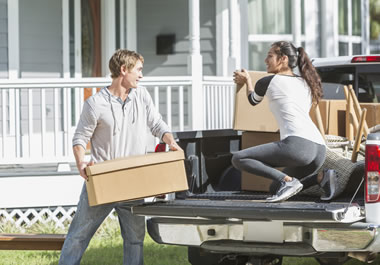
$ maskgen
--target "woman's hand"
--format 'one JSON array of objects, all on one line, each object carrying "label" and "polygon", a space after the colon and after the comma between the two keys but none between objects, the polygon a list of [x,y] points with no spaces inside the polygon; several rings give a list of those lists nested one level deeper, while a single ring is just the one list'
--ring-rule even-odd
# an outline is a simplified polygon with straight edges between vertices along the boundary
[{"label": "woman's hand", "polygon": [[247,71],[248,70],[243,69],[240,71],[238,70],[233,73],[233,79],[235,83],[239,85],[243,85],[250,81],[250,76]]}]

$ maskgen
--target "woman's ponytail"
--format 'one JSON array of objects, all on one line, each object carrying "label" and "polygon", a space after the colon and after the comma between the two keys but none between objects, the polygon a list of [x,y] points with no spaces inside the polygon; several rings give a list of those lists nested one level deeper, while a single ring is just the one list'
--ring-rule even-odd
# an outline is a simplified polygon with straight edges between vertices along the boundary
[{"label": "woman's ponytail", "polygon": [[298,49],[297,47],[298,58],[297,62],[301,76],[304,78],[306,82],[309,86],[311,90],[312,98],[314,102],[318,103],[321,98],[322,98],[323,94],[322,86],[321,84],[321,80],[316,70],[312,64],[309,58],[304,49],[304,48],[300,47]]}]

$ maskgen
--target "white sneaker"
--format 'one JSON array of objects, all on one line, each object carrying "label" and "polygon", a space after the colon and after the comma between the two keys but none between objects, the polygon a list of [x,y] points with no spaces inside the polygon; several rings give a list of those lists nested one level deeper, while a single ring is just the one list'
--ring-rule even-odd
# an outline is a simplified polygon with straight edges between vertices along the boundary
[{"label": "white sneaker", "polygon": [[293,196],[302,190],[303,186],[298,179],[294,178],[293,177],[292,181],[281,181],[281,185],[276,194],[276,195],[267,198],[266,201],[269,202],[278,202],[286,200],[291,197]]}]

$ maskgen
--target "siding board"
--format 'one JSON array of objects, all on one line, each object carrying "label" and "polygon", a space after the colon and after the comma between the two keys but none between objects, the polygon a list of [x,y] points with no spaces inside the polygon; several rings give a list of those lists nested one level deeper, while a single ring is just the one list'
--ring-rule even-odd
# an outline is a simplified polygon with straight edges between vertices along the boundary
[{"label": "siding board", "polygon": [[[145,57],[144,68],[144,74],[154,76],[183,75],[187,75],[187,59],[189,52],[189,41],[188,0],[139,0],[137,3],[137,50]],[[216,59],[215,24],[215,0],[202,0],[200,3],[200,24],[201,52],[204,57],[207,58],[204,62],[204,75],[216,75],[216,67],[215,63]],[[175,54],[165,55],[156,55],[156,36],[160,34],[176,34],[176,42],[174,46]]]}]

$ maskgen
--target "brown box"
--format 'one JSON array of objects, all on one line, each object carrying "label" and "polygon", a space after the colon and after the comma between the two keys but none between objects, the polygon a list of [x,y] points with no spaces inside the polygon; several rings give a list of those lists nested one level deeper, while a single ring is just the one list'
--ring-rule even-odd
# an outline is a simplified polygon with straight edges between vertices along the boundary
[{"label": "brown box", "polygon": [[[246,84],[242,86],[236,86],[235,106],[233,128],[234,130],[249,131],[256,131],[275,132],[279,129],[276,121],[273,115],[270,111],[266,96],[260,104],[253,106],[249,103],[247,95],[247,91]],[[250,71],[249,74],[251,78],[254,87],[257,81],[262,78],[271,74],[264,72],[254,71]]]},{"label": "brown box", "polygon": [[[362,109],[365,108],[367,109],[366,119],[368,127],[369,128],[370,128],[376,125],[380,124],[380,103],[360,103],[360,105]],[[360,120],[360,118],[357,119]]]},{"label": "brown box", "polygon": [[[242,139],[241,148],[244,149],[255,146],[271,142],[280,141],[280,133],[260,132],[242,132]],[[272,182],[272,180],[256,175],[243,171],[242,173],[241,190],[258,191],[269,191],[269,188]]]},{"label": "brown box", "polygon": [[[345,128],[346,120],[345,114],[346,112],[346,100],[323,100],[319,102],[321,114],[325,130],[325,134],[331,135],[346,136],[346,126]],[[361,108],[367,108],[366,122],[367,120],[368,129],[380,123],[380,103],[360,103]],[[361,119],[358,117],[358,121]],[[311,116],[313,118],[312,113]]]},{"label": "brown box", "polygon": [[188,186],[184,164],[184,155],[183,151],[173,151],[161,153],[152,153],[145,155],[120,158],[99,163],[86,168],[86,172],[90,179],[86,183],[90,207],[91,206],[120,201],[134,200],[172,192],[187,190]]}]

